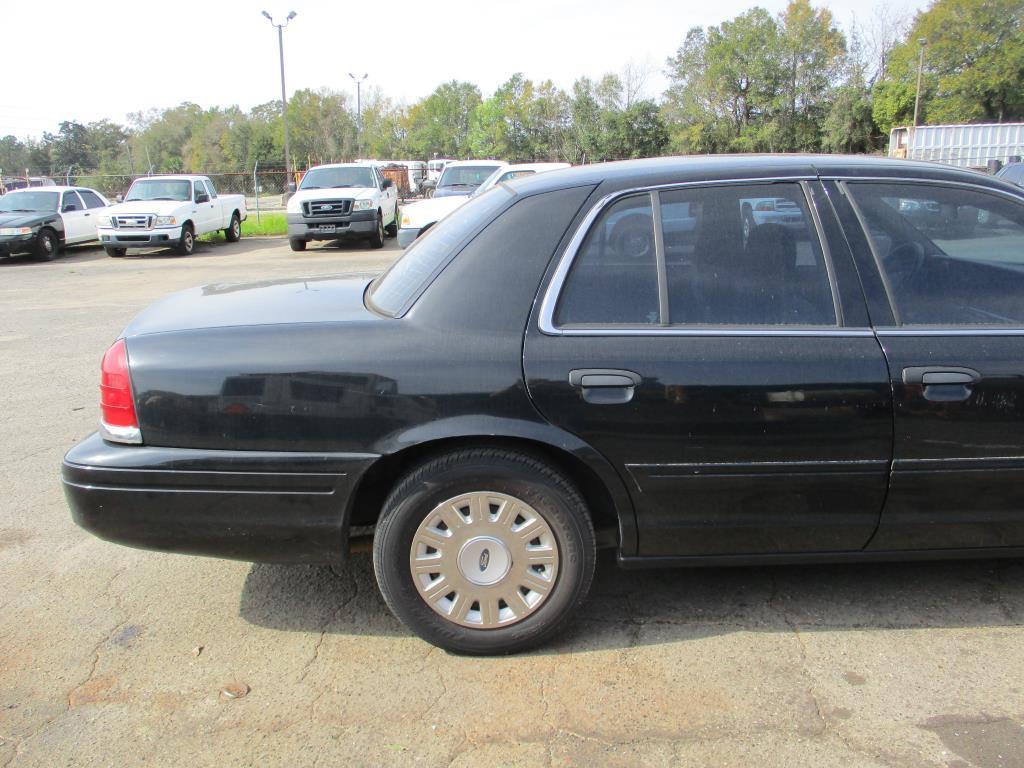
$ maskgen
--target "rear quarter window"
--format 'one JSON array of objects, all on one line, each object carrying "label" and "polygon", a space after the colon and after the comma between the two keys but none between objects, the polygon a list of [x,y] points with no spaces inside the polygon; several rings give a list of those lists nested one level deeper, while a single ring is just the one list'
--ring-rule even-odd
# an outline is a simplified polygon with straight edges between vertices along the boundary
[{"label": "rear quarter window", "polygon": [[508,187],[498,186],[471,200],[448,216],[415,241],[387,271],[373,282],[368,293],[368,300],[372,308],[385,315],[398,316],[412,303],[419,294],[456,254],[468,238],[484,226],[515,196]]}]

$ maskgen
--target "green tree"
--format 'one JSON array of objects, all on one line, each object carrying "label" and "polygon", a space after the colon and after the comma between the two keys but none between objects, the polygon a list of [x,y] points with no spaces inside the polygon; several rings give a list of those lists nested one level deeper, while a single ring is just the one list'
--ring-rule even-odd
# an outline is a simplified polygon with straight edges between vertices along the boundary
[{"label": "green tree", "polygon": [[417,157],[428,159],[435,156],[452,157],[467,157],[470,151],[469,138],[472,115],[482,101],[479,89],[471,83],[452,80],[437,87],[429,96],[410,107],[402,122],[408,149]]},{"label": "green tree", "polygon": [[494,94],[478,106],[473,115],[470,131],[470,147],[475,157],[499,157],[516,163],[534,159],[535,152],[532,141],[531,106],[534,96],[534,84],[520,73],[516,73],[496,90]]},{"label": "green tree", "polygon": [[[674,148],[685,152],[718,152],[736,148],[737,141],[746,134],[748,146],[757,123],[769,117],[776,103],[782,78],[780,55],[779,27],[775,19],[764,9],[755,7],[732,20],[706,29],[692,28],[674,57],[668,60],[671,83],[665,95],[664,114],[670,126]],[[750,145],[750,149],[770,148]]]},{"label": "green tree", "polygon": [[1024,2],[1020,0],[938,0],[917,16],[905,42],[893,51],[887,70],[887,77],[876,86],[874,119],[886,134],[893,126],[912,122],[920,49],[919,40],[925,40],[923,90],[921,104],[921,121],[934,124],[972,122],[1000,122],[1024,119]]}]

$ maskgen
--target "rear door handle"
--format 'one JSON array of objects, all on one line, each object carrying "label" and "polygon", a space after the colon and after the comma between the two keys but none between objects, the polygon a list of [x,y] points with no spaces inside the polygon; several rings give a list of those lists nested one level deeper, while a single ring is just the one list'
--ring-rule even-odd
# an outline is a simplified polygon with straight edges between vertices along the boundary
[{"label": "rear door handle", "polygon": [[972,387],[980,381],[982,377],[978,371],[969,368],[948,366],[921,366],[904,368],[902,377],[904,384],[921,386],[923,396],[930,401],[941,402],[952,402],[966,400],[972,395]]},{"label": "rear door handle", "polygon": [[594,404],[623,404],[631,401],[636,387],[641,383],[641,376],[633,371],[617,369],[576,369],[569,372],[569,382],[571,386],[580,389],[584,401]]}]

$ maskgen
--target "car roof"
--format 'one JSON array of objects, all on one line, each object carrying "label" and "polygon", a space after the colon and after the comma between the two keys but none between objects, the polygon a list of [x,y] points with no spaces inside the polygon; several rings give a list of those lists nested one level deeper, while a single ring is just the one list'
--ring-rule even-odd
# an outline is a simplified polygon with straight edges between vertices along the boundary
[{"label": "car roof", "polygon": [[387,164],[388,161],[367,160],[365,161],[360,161],[344,163],[330,163],[311,166],[307,169],[307,172],[317,169],[326,168],[344,168],[348,167],[363,168],[372,168]]},{"label": "car roof", "polygon": [[87,187],[81,186],[51,185],[41,186],[25,187],[11,190],[6,194],[12,194],[16,192],[55,192],[60,193],[68,191],[88,190],[100,194],[95,189]]},{"label": "car roof", "polygon": [[856,155],[771,154],[747,154],[743,155],[701,155],[666,157],[593,164],[528,176],[513,181],[513,187],[519,194],[531,194],[582,185],[600,185],[609,192],[624,189],[704,181],[756,179],[830,177],[863,178],[880,177],[960,181],[1002,188],[1020,193],[1019,188],[983,173],[935,163]]},{"label": "car roof", "polygon": [[508,166],[507,162],[502,160],[486,159],[474,159],[476,160],[453,161],[447,163],[446,168],[453,167],[496,166]]}]

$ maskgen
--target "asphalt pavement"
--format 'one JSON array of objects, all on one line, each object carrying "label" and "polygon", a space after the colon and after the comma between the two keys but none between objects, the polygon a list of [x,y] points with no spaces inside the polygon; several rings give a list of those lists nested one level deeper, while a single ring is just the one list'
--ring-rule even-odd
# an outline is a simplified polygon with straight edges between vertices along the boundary
[{"label": "asphalt pavement", "polygon": [[0,768],[71,766],[739,766],[874,766],[1012,768],[1024,766],[1024,562],[1000,561],[625,572],[604,556],[592,594],[574,628],[555,643],[530,654],[495,660],[449,656],[412,636],[390,615],[377,591],[368,555],[357,555],[346,568],[259,565],[131,550],[97,540],[72,524],[59,485],[62,452],[97,426],[99,357],[133,315],[166,292],[199,284],[380,271],[400,252],[392,239],[383,251],[318,245],[294,254],[282,239],[250,239],[236,244],[205,243],[188,259],[158,253],[113,260],[97,248],[77,248],[52,263],[0,259],[0,389],[4,394],[0,498]]}]

